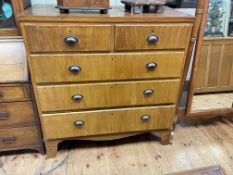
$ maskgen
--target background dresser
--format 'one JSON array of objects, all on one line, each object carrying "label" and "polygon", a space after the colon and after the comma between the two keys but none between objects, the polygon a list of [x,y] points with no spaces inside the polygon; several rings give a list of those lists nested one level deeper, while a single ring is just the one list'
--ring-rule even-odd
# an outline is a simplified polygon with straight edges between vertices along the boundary
[{"label": "background dresser", "polygon": [[71,13],[62,15],[52,6],[48,7],[34,6],[19,17],[25,42],[30,70],[37,103],[39,110],[47,153],[49,157],[55,156],[58,143],[64,140],[73,139],[108,140],[151,131],[158,131],[164,144],[169,143],[173,121],[176,114],[176,110],[187,49],[193,24],[194,18],[190,16],[168,8],[161,14],[146,14],[136,15],[124,13],[124,9],[113,8],[108,14],[102,15],[97,13],[87,14]]},{"label": "background dresser", "polygon": [[33,96],[31,86],[29,82],[27,65],[24,45],[22,39],[5,39],[0,39],[0,54],[1,52],[0,61],[0,151],[5,151],[23,149],[33,149],[42,152],[44,151],[43,147],[43,143],[41,137],[41,131],[39,126],[38,117],[38,113],[35,104],[33,100]]}]

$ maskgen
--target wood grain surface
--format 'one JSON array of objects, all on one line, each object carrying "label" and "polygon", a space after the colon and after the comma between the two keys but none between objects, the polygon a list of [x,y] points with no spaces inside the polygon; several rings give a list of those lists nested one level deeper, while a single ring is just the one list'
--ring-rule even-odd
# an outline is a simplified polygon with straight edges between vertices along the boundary
[{"label": "wood grain surface", "polygon": [[[93,109],[102,108],[119,107],[147,105],[165,104],[169,104],[176,103],[177,96],[178,94],[179,80],[162,80],[160,81],[150,81],[128,82],[101,83],[85,84],[60,85],[42,86],[38,86],[36,87],[38,94],[38,102],[40,105],[40,110],[44,112],[55,111],[79,110],[84,109]],[[79,94],[83,96],[83,99],[80,101],[76,101],[72,100],[72,95]],[[145,89],[151,89],[154,93],[145,97],[144,93]]]},{"label": "wood grain surface", "polygon": [[[44,128],[44,135],[46,140],[53,139],[58,139],[76,137],[84,136],[101,135],[119,133],[124,133],[155,130],[171,128],[173,123],[173,115],[175,111],[175,106],[161,106],[159,107],[130,108],[126,108],[117,110],[107,110],[86,112],[72,113],[60,114],[42,115],[42,121]],[[74,123],[76,121],[83,121],[84,125],[80,127],[75,126]],[[141,117],[148,116],[151,118],[147,121],[143,121]]]},{"label": "wood grain surface", "polygon": [[[147,52],[133,53],[129,53],[99,54],[57,54],[35,55],[30,55],[32,70],[33,74],[36,75],[34,79],[36,83],[52,83],[75,82],[107,81],[128,80],[148,79],[171,78],[180,78],[182,71],[182,66],[184,62],[184,52],[172,52],[166,51],[164,52]],[[79,66],[81,69],[81,71],[77,73],[73,73],[68,70],[72,66]],[[157,64],[157,68],[150,70],[146,67],[148,63],[153,63]]]},{"label": "wood grain surface", "polygon": [[110,142],[96,142],[72,141],[61,144],[56,158],[50,159],[46,159],[47,156],[32,152],[27,152],[1,153],[0,156],[1,163],[0,174],[7,175],[23,174],[26,175],[46,175],[50,174],[63,175],[75,175],[79,174],[92,175],[97,173],[99,175],[107,175],[112,174],[127,175],[131,174],[138,175],[159,175],[183,171],[216,165],[221,165],[223,170],[227,175],[231,175],[233,171],[232,161],[233,153],[232,147],[233,141],[232,135],[233,129],[233,118],[190,121],[183,122],[177,125],[173,145],[163,146],[157,142],[158,138],[150,134],[146,134]]}]

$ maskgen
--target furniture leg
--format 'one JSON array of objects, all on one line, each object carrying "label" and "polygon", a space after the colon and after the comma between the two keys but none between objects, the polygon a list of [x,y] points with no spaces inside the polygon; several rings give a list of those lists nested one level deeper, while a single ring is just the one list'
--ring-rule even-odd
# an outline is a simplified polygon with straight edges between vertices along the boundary
[{"label": "furniture leg", "polygon": [[170,130],[163,130],[165,131],[160,131],[161,144],[164,145],[171,144],[173,139],[173,132]]},{"label": "furniture leg", "polygon": [[45,145],[46,149],[47,158],[52,158],[56,156],[58,148],[58,143],[60,142],[56,141],[45,141]]}]

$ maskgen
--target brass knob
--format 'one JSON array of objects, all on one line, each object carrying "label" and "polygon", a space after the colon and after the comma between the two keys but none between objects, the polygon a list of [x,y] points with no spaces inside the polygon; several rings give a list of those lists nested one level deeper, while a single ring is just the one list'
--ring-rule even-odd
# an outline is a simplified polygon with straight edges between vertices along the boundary
[{"label": "brass knob", "polygon": [[74,65],[69,67],[69,71],[75,74],[79,73],[81,71],[81,67],[80,66],[76,66]]},{"label": "brass knob", "polygon": [[145,116],[141,116],[141,120],[145,122],[150,120],[151,117],[148,115],[143,115]]},{"label": "brass knob", "polygon": [[159,41],[159,37],[155,35],[151,35],[146,38],[148,39],[146,39],[149,44],[155,44]]},{"label": "brass knob", "polygon": [[149,96],[153,94],[154,92],[154,90],[150,89],[146,89],[145,91],[144,89],[144,94],[145,96]]},{"label": "brass knob", "polygon": [[76,101],[80,101],[83,100],[84,97],[80,94],[76,94],[71,97],[72,99],[72,100]]},{"label": "brass knob", "polygon": [[77,38],[74,36],[69,36],[64,39],[65,43],[67,43],[69,45],[74,45],[78,42],[78,38]]},{"label": "brass knob", "polygon": [[85,122],[81,120],[78,120],[74,122],[74,124],[75,126],[80,128],[81,127],[86,124],[85,123]]},{"label": "brass knob", "polygon": [[148,70],[154,70],[158,67],[157,63],[151,62],[147,64],[146,67]]}]

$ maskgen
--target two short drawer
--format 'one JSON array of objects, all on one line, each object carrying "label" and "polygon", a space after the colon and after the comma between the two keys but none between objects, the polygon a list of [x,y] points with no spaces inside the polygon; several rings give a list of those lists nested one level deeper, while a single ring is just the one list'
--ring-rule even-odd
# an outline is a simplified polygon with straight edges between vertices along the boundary
[{"label": "two short drawer", "polygon": [[166,129],[172,127],[173,119],[175,111],[175,106],[160,106],[158,107],[149,107],[129,108],[117,109],[80,112],[60,114],[48,114],[42,115],[41,119],[44,127],[44,135],[45,139],[52,139],[67,138],[98,135],[110,134],[125,133],[155,130],[160,129]]},{"label": "two short drawer", "polygon": [[180,78],[184,62],[184,52],[175,51],[177,52],[162,51],[164,52],[154,52],[134,53],[94,54],[62,54],[31,55],[31,65],[33,74],[35,75],[34,80],[37,83],[53,83],[76,82],[108,81],[129,80],[143,80],[148,79],[171,78]]},{"label": "two short drawer", "polygon": [[109,51],[113,50],[117,51],[130,50],[143,50],[166,49],[184,49],[189,41],[189,37],[191,33],[192,25],[188,24],[147,24],[143,25],[131,24],[119,24],[113,25],[109,24],[103,25],[92,25],[70,24],[29,24],[25,23],[24,26],[25,31],[28,35],[27,39],[31,52],[52,52],[75,51],[89,52],[94,51]]},{"label": "two short drawer", "polygon": [[156,80],[154,81],[138,81],[124,82],[102,83],[75,84],[67,85],[37,86],[37,90],[40,110],[44,112],[55,111],[81,110],[88,109],[96,109],[117,107],[136,106],[154,105],[161,104],[172,104],[176,103],[179,88],[180,80]]}]

